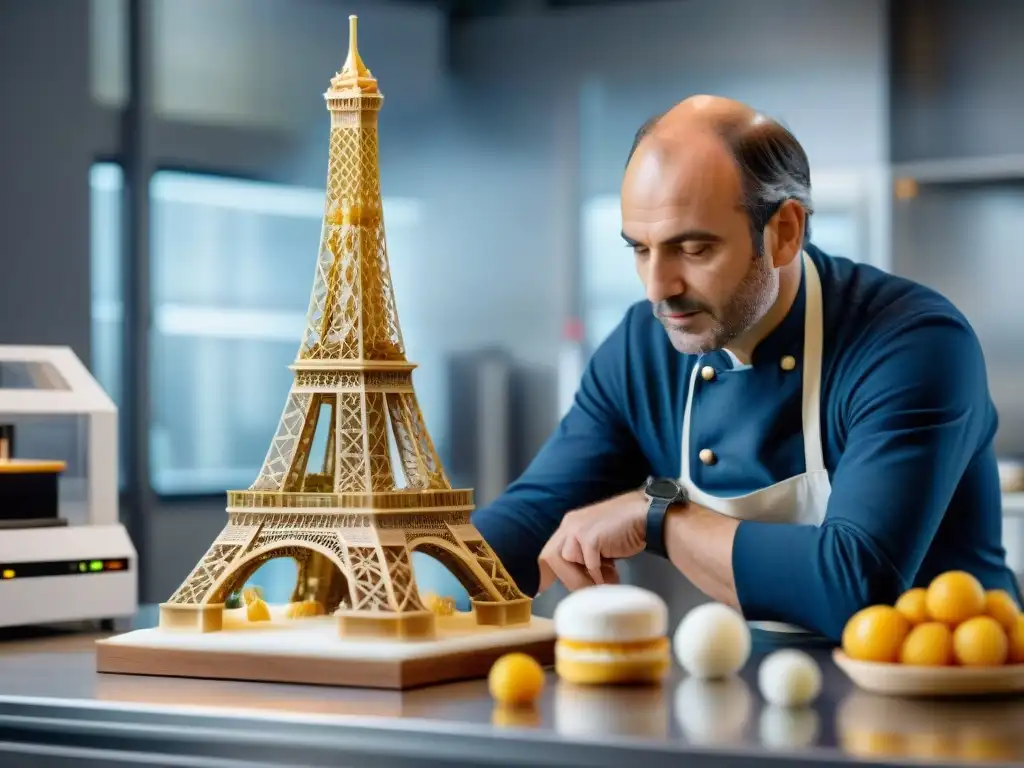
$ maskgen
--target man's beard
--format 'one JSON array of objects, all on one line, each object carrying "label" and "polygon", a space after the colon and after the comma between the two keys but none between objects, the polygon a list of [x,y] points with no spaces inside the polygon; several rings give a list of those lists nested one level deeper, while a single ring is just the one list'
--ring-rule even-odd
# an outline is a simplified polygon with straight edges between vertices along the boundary
[{"label": "man's beard", "polygon": [[[680,295],[658,302],[654,307],[654,312],[665,328],[672,344],[681,354],[702,354],[725,347],[764,317],[777,298],[779,290],[778,275],[771,270],[763,256],[759,256],[751,260],[750,268],[726,306],[720,310],[713,310],[709,307]],[[698,333],[687,332],[672,321],[668,314],[680,314],[702,310],[711,321],[710,327]]]}]

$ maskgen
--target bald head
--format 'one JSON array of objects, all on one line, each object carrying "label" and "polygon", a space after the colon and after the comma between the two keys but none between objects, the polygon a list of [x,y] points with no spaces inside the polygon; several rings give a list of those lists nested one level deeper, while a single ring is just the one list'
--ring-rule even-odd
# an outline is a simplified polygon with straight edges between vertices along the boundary
[{"label": "bald head", "polygon": [[[627,159],[625,185],[636,157],[638,165],[652,152],[663,161],[698,154],[706,159],[705,167],[689,168],[698,176],[712,175],[725,185],[737,180],[739,186],[739,203],[747,211],[755,244],[760,251],[761,232],[778,207],[788,199],[798,202],[804,210],[808,220],[813,211],[809,163],[805,152],[795,136],[779,123],[737,100],[711,95],[695,95],[680,102],[667,112],[650,118],[637,131]],[[804,240],[809,242],[810,228],[807,220]],[[729,157],[729,165],[722,165],[723,151]]]},{"label": "bald head", "polygon": [[807,219],[811,212],[809,168],[806,155],[794,136],[778,123],[737,101],[712,96],[694,96],[648,122],[637,132],[624,175],[621,195],[623,236],[637,256],[637,267],[651,301],[680,351],[716,348],[739,336],[763,317],[779,292],[780,269],[788,271],[807,239]]},{"label": "bald head", "polygon": [[717,96],[699,95],[688,98],[681,102],[664,114],[654,127],[658,133],[669,134],[674,130],[678,131],[708,129],[712,130],[724,125],[751,125],[760,118],[759,114],[749,106],[735,100]]},{"label": "bald head", "polygon": [[653,116],[644,123],[637,132],[627,159],[627,165],[643,140],[649,136],[655,136],[662,141],[669,142],[683,140],[688,134],[698,131],[708,131],[719,133],[727,127],[751,126],[762,117],[749,106],[735,100],[714,96],[698,95],[686,99],[665,113]]}]

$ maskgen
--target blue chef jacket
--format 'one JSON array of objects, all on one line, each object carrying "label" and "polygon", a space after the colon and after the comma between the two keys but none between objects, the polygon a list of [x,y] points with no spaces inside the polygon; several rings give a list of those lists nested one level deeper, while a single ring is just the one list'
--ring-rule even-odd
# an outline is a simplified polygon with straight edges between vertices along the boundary
[{"label": "blue chef jacket", "polygon": [[[831,257],[811,245],[807,250],[820,272],[823,293],[822,434],[824,457],[832,488],[825,521],[820,526],[741,521],[736,535],[732,561],[739,603],[748,621],[785,621],[837,640],[848,617],[867,604],[893,603],[903,590],[926,584],[944,570],[963,569],[977,576],[987,588],[1006,588],[1020,601],[1019,586],[1006,564],[1002,540],[1001,495],[993,443],[997,422],[980,345],[969,323],[948,300],[921,285],[843,258]],[[535,594],[539,578],[537,557],[566,512],[641,486],[648,475],[678,478],[681,470],[682,421],[693,365],[715,367],[714,385],[694,378],[690,468],[693,482],[711,495],[730,496],[757,490],[806,471],[801,428],[801,374],[805,288],[804,282],[787,318],[754,350],[751,365],[738,367],[724,350],[699,356],[678,354],[646,301],[634,305],[589,362],[571,409],[525,472],[495,502],[474,512],[473,521],[525,594]],[[714,451],[718,461],[706,466],[697,456],[704,447]],[[785,355],[799,361],[792,371],[779,365]]]}]

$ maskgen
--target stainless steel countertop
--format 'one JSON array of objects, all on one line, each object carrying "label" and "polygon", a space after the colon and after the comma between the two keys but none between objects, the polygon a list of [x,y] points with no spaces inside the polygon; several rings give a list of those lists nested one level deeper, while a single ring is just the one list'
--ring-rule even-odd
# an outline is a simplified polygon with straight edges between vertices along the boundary
[{"label": "stainless steel countertop", "polygon": [[[766,705],[756,688],[757,663],[770,648],[759,642],[741,677],[726,682],[704,683],[684,676],[678,669],[663,686],[644,688],[578,688],[561,682],[550,673],[542,699],[534,710],[509,713],[494,706],[483,680],[441,685],[405,692],[96,674],[93,643],[101,634],[60,634],[17,639],[8,635],[0,644],[0,765],[4,763],[3,742],[61,745],[76,749],[132,749],[147,754],[147,765],[172,764],[155,760],[158,754],[231,757],[247,764],[304,765],[617,765],[643,759],[646,768],[659,765],[822,764],[862,759],[899,766],[911,761],[1006,764],[1024,760],[1024,698],[948,702],[888,699],[859,691],[830,663],[828,648],[808,648],[823,667],[823,694],[811,708],[789,712]],[[144,609],[132,624],[151,627],[155,612]],[[38,756],[26,764],[43,765]]]}]

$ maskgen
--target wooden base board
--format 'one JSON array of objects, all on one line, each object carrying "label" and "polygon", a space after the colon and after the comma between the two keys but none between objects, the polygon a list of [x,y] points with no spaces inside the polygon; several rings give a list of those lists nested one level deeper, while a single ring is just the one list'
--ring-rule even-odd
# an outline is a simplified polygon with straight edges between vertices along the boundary
[{"label": "wooden base board", "polygon": [[218,632],[196,634],[144,629],[97,641],[97,672],[106,673],[326,685],[400,690],[452,681],[486,677],[492,664],[502,655],[516,651],[531,655],[543,666],[553,665],[555,635],[552,621],[534,616],[529,624],[510,627],[478,627],[472,614],[464,613],[438,618],[437,638],[421,641],[346,640],[338,637],[335,618],[329,616],[291,620],[275,618],[267,622],[246,622],[243,610],[225,611],[224,628]]}]

